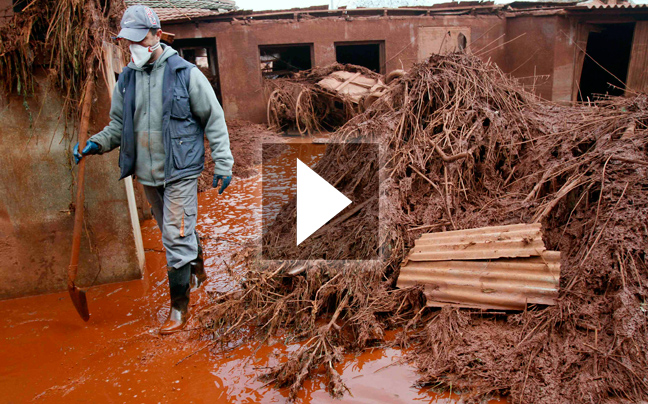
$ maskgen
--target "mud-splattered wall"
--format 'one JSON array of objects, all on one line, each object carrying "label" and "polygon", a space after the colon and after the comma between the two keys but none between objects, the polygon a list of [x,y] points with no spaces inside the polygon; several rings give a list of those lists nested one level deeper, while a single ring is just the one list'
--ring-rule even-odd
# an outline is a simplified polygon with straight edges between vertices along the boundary
[{"label": "mud-splattered wall", "polygon": [[[25,98],[14,96],[0,101],[0,212],[0,299],[65,290],[70,253],[74,215],[70,205],[75,199],[74,178],[76,171],[70,152],[70,138],[64,134],[63,120],[59,120],[62,100],[53,89],[48,90],[43,73],[37,78],[38,84],[35,96]],[[119,182],[118,157],[116,152],[100,156],[91,156],[86,167],[86,216],[80,255],[78,284],[82,286],[141,278],[123,182]],[[91,124],[91,134],[101,129],[106,123],[110,103],[104,86],[100,84],[94,103]]]},{"label": "mud-splattered wall", "polygon": [[506,40],[504,19],[492,14],[485,15],[400,17],[316,18],[298,20],[273,20],[246,22],[239,21],[227,22],[196,22],[176,24],[163,24],[163,30],[176,33],[176,39],[191,38],[216,38],[217,55],[223,104],[227,118],[247,119],[256,122],[265,122],[266,110],[259,59],[259,46],[277,44],[313,44],[313,66],[324,66],[336,61],[335,42],[384,41],[385,72],[408,67],[419,60],[419,29],[426,27],[469,27],[468,47],[484,51],[483,57],[504,66],[505,62],[503,49],[497,46]]},{"label": "mud-splattered wall", "polygon": [[11,0],[0,0],[0,26],[4,25],[14,13],[13,12],[13,1]]},{"label": "mud-splattered wall", "polygon": [[[557,3],[552,6],[527,6],[520,2],[504,7],[490,3],[462,8],[460,4],[441,10],[432,8],[427,13],[415,15],[426,10],[354,10],[347,15],[341,10],[322,11],[304,10],[270,13],[240,13],[233,16],[211,17],[184,22],[163,22],[163,28],[176,34],[176,39],[215,38],[220,85],[224,108],[228,118],[248,119],[257,122],[265,121],[265,102],[260,65],[260,46],[298,44],[312,46],[312,64],[321,67],[336,61],[335,43],[368,41],[385,43],[382,58],[385,62],[382,73],[401,68],[406,69],[432,52],[447,50],[447,38],[454,39],[460,33],[466,34],[469,51],[483,59],[495,63],[504,71],[519,79],[529,89],[545,99],[561,102],[574,102],[580,78],[588,32],[597,27],[582,30],[592,24],[634,23],[648,18],[648,7],[634,6],[587,7]],[[645,56],[645,42],[639,34],[633,40],[633,53],[629,76],[634,87],[642,87]]]}]

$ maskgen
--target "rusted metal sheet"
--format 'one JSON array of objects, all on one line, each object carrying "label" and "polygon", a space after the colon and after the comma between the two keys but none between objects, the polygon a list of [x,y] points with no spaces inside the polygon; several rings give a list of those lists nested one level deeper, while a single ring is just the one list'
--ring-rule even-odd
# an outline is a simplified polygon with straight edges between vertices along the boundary
[{"label": "rusted metal sheet", "polygon": [[476,229],[424,234],[417,240],[408,257],[412,261],[434,261],[486,259],[539,256],[546,249],[542,240],[541,225],[537,224],[528,224],[488,227]]},{"label": "rusted metal sheet", "polygon": [[402,288],[421,284],[425,286],[425,293],[429,307],[450,305],[470,308],[516,310],[523,309],[529,304],[553,305],[558,295],[560,275],[560,252],[547,251],[542,240],[541,225],[537,223],[489,227],[457,231],[423,234],[416,242],[402,266],[397,286]]},{"label": "rusted metal sheet", "polygon": [[552,251],[544,251],[540,257],[469,261],[436,261],[422,262],[410,261],[402,267],[397,286],[402,288],[424,283],[428,306],[441,306],[450,304],[465,307],[488,309],[522,309],[528,304],[538,304],[553,305],[558,295],[560,272],[560,252]]}]

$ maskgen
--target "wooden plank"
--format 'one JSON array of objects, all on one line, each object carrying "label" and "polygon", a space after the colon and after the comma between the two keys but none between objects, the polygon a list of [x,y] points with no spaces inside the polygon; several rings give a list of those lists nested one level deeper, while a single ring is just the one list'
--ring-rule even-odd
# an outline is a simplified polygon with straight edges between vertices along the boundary
[{"label": "wooden plank", "polygon": [[[139,268],[143,276],[145,269],[145,256],[137,206],[135,199],[134,189],[132,177],[129,176],[124,179],[124,184],[127,197],[128,207],[130,216]],[[111,99],[116,83],[114,73],[122,70],[120,55],[119,50],[114,44],[103,42],[104,77],[109,91],[109,95]],[[119,65],[115,66],[116,60]]]},{"label": "wooden plank", "polygon": [[350,83],[356,78],[362,74],[359,72],[357,72],[345,81],[335,88],[332,90],[339,92],[346,86]]},{"label": "wooden plank", "polygon": [[628,69],[627,87],[630,91],[626,91],[626,95],[631,96],[636,92],[648,92],[648,21],[637,21],[635,26],[630,61]]}]

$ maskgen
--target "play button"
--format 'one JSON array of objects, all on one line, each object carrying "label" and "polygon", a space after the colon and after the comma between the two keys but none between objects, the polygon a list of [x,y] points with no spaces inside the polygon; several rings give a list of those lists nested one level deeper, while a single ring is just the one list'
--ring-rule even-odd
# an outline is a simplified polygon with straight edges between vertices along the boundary
[{"label": "play button", "polygon": [[313,143],[288,141],[280,143],[264,143],[262,147],[262,168],[261,179],[262,209],[260,234],[261,238],[261,260],[266,261],[284,260],[307,261],[373,260],[381,258],[380,239],[380,180],[379,175],[380,159],[378,143]]},{"label": "play button", "polygon": [[340,192],[333,186],[316,173],[300,160],[296,158],[297,170],[297,246],[349,205],[353,202]]}]

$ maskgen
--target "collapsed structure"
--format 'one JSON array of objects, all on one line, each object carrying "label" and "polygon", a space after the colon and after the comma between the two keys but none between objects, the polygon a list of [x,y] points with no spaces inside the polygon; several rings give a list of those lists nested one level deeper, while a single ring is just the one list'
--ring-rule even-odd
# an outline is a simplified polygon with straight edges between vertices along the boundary
[{"label": "collapsed structure", "polygon": [[[379,201],[382,231],[377,235],[361,231],[373,211],[370,204],[347,218],[333,231],[294,246],[284,233],[294,231],[295,200],[285,205],[263,241],[283,243],[280,249],[306,259],[315,244],[320,250],[335,243],[362,249],[369,237],[378,237],[383,261],[344,265],[339,261],[255,261],[254,249],[241,255],[251,266],[241,278],[241,290],[221,297],[202,315],[206,331],[223,343],[251,324],[262,339],[281,333],[307,342],[264,376],[279,386],[289,386],[293,398],[306,378],[324,370],[333,396],[346,393],[344,382],[333,366],[345,352],[385,343],[386,329],[401,328],[395,344],[412,348],[409,356],[423,374],[418,383],[465,393],[472,398],[507,394],[513,401],[539,403],[603,401],[617,397],[633,401],[645,400],[648,390],[643,374],[648,370],[647,271],[645,252],[647,236],[648,103],[647,95],[603,100],[595,105],[560,106],[539,100],[495,66],[461,53],[433,57],[410,70],[389,92],[331,136],[333,141],[379,142],[383,151],[380,172],[381,197]],[[541,223],[545,248],[561,252],[561,280],[555,306],[532,306],[521,313],[490,313],[451,308],[427,309],[421,286],[396,289],[400,265],[419,235],[426,232],[532,222]],[[367,166],[375,161],[362,155],[347,160],[334,148],[327,151],[314,170],[350,196],[372,177]],[[335,250],[334,260],[345,260],[344,250]]]}]

